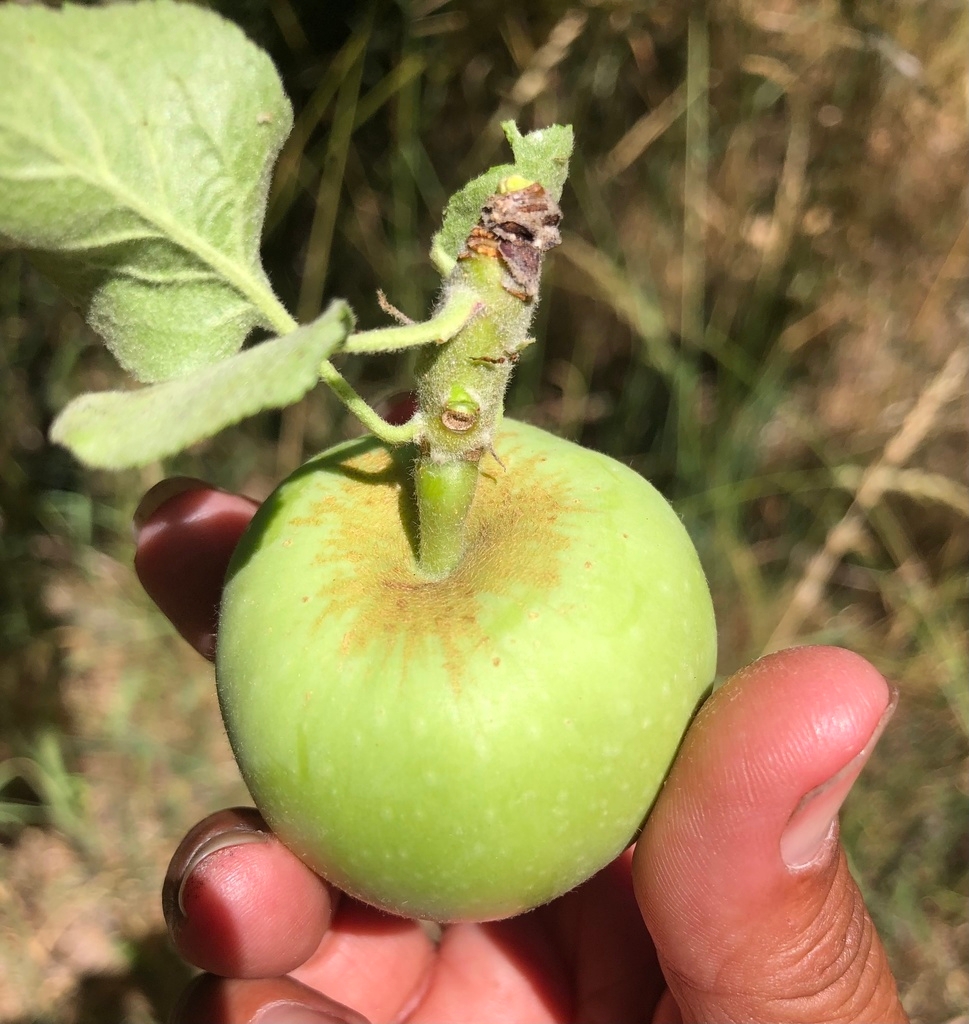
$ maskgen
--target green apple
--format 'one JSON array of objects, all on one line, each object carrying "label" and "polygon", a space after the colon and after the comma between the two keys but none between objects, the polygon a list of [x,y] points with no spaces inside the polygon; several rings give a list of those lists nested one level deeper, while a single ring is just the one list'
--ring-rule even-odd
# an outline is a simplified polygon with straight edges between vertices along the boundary
[{"label": "green apple", "polygon": [[285,481],[263,505],[233,556],[221,611],[217,663],[219,696],[228,735],[251,795],[275,833],[316,871],[347,893],[396,914],[444,921],[496,919],[525,911],[568,891],[609,862],[632,841],[654,801],[690,719],[713,680],[717,640],[710,596],[697,555],[680,520],[656,490],[626,466],[532,427],[504,421],[493,458],[486,454],[467,530],[467,551],[456,573],[430,582],[415,573],[416,525],[410,488],[412,451],[388,448],[371,437],[344,444],[316,457]]}]

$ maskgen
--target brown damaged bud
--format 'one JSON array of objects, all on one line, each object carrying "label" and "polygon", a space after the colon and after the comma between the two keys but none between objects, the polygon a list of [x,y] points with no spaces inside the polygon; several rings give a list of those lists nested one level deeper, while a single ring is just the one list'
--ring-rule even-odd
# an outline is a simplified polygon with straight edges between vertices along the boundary
[{"label": "brown damaged bud", "polygon": [[477,422],[477,412],[467,408],[445,407],[441,415],[441,421],[446,428],[456,433],[464,433],[471,429]]},{"label": "brown damaged bud", "polygon": [[459,385],[453,385],[449,397],[441,412],[441,422],[449,430],[456,433],[464,433],[471,429],[477,424],[480,410],[480,406],[478,402],[466,389]]},{"label": "brown damaged bud", "polygon": [[509,273],[503,284],[508,291],[525,301],[535,300],[538,293],[542,254],[562,242],[559,227],[562,217],[560,207],[540,184],[532,183],[521,188],[492,195],[483,206],[479,222],[469,236],[465,256],[474,252],[500,257]]}]

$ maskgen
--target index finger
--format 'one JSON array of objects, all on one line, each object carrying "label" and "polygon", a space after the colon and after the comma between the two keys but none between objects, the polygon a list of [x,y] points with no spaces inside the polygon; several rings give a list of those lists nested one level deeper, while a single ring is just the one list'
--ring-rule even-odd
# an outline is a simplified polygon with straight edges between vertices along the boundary
[{"label": "index finger", "polygon": [[218,490],[199,480],[182,477],[163,481],[147,492],[135,513],[134,522],[136,537],[135,569],[144,589],[183,637],[205,657],[211,660],[214,656],[217,618],[223,583],[231,555],[259,505],[250,499]]}]

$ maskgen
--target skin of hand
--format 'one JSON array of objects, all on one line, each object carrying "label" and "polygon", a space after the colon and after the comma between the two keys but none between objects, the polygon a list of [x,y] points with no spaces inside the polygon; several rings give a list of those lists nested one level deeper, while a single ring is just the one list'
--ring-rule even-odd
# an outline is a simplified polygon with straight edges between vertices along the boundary
[{"label": "skin of hand", "polygon": [[[242,808],[218,812],[196,826],[179,846],[165,880],[162,903],[174,943],[185,958],[207,972],[190,985],[175,1013],[176,1024],[285,1024],[387,1022],[553,1022],[678,1024],[729,1021],[811,1024],[906,1021],[887,960],[838,840],[837,812],[895,709],[896,695],[870,664],[843,649],[809,646],[769,655],[735,675],[706,702],[694,722],[636,846],[580,887],[545,907],[503,922],[447,926],[438,936],[421,924],[381,913],[331,889],[274,838],[256,811]],[[256,504],[185,477],[160,483],[146,495],[135,515],[136,569],[145,589],[190,644],[211,659],[221,583],[231,553]]]}]

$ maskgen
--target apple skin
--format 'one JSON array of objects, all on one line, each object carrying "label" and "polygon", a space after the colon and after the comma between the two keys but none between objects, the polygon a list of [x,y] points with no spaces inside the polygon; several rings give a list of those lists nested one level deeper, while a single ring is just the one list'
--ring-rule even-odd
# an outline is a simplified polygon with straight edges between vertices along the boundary
[{"label": "apple skin", "polygon": [[604,866],[633,840],[658,793],[688,723],[714,679],[717,636],[709,593],[695,550],[675,513],[653,487],[622,464],[529,426],[505,420],[495,446],[502,464],[487,455],[468,525],[466,555],[459,569],[444,581],[428,582],[414,574],[416,531],[409,491],[409,451],[388,449],[371,437],[343,444],[313,459],[284,482],[261,508],[233,556],[221,610],[217,659],[219,698],[230,741],[253,799],[276,834],[314,870],[351,895],[395,914],[444,922],[498,919],[523,912],[568,891]]}]

